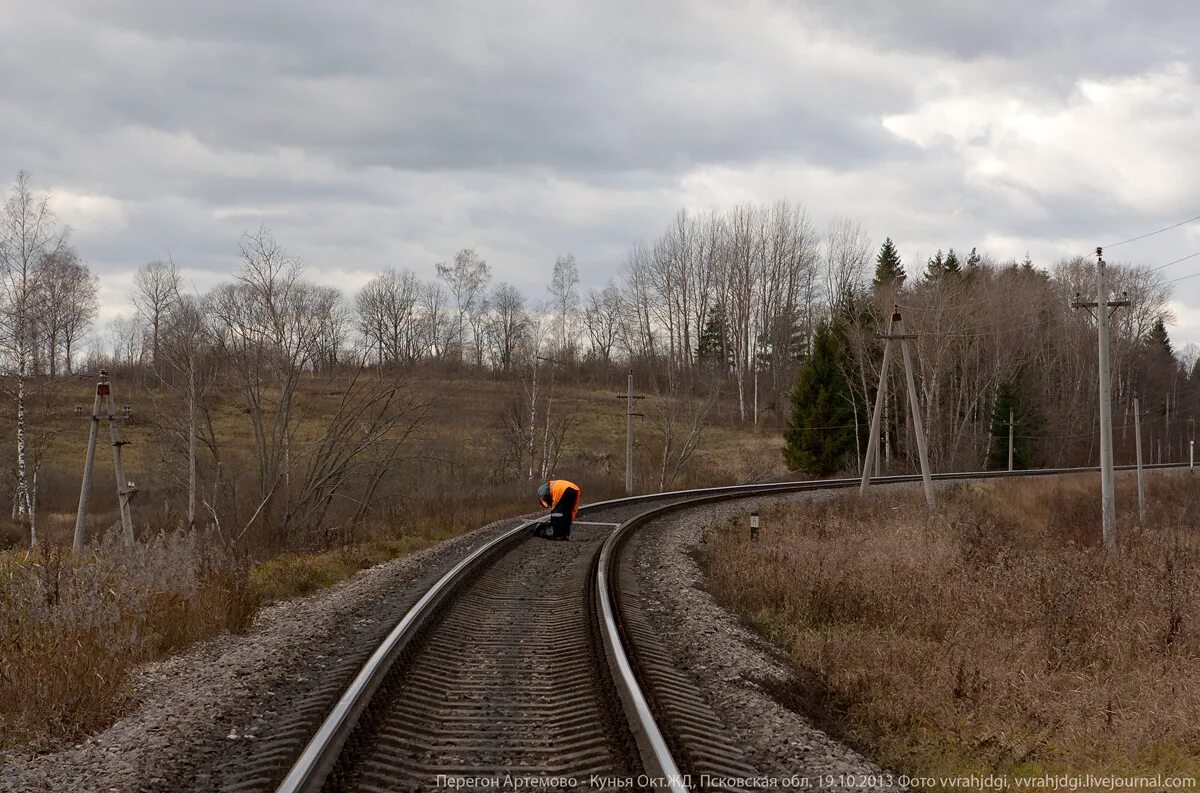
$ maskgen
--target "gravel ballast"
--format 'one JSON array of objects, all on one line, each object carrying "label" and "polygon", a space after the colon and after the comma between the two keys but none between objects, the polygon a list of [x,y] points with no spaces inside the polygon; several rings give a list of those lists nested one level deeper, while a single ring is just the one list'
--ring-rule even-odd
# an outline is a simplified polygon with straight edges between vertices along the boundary
[{"label": "gravel ballast", "polygon": [[[63,751],[32,757],[11,753],[0,756],[0,791],[105,791],[272,790],[280,768],[303,742],[370,652],[422,593],[467,553],[518,522],[510,518],[438,545],[365,570],[327,591],[262,609],[247,634],[216,637],[167,660],[139,666],[131,680],[133,707],[129,714],[101,733]],[[781,779],[804,777],[815,787],[862,789],[884,774],[860,755],[833,740],[772,697],[770,691],[788,687],[792,674],[779,652],[717,605],[703,587],[703,575],[694,558],[709,527],[773,503],[800,503],[826,494],[796,494],[720,503],[673,513],[645,526],[631,538],[627,557],[637,565],[646,611],[680,668],[695,679],[714,709],[760,772]],[[294,736],[292,747],[280,742],[280,736]],[[629,505],[630,516],[647,506]]]}]

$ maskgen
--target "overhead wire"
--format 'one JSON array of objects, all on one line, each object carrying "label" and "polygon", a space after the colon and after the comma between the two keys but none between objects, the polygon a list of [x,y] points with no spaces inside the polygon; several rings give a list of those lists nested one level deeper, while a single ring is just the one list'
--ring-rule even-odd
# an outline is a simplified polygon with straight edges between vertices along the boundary
[{"label": "overhead wire", "polygon": [[1186,220],[1143,234],[1113,243],[1100,246],[1105,250],[1148,238],[1165,232],[1200,220],[1200,214]]}]

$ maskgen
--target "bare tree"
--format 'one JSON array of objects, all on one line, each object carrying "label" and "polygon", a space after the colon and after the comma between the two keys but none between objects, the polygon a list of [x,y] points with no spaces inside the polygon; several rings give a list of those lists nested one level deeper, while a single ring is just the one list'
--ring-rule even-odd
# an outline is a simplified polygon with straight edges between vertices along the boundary
[{"label": "bare tree", "polygon": [[145,326],[140,315],[127,316],[119,315],[108,322],[108,339],[112,362],[117,366],[125,368],[133,368],[142,363],[144,356],[144,348]]},{"label": "bare tree", "polygon": [[659,487],[661,492],[672,485],[699,448],[709,416],[717,400],[719,390],[714,386],[703,398],[696,398],[691,395],[690,383],[672,378],[667,392],[662,399],[651,405],[652,432],[660,444]]},{"label": "bare tree", "polygon": [[166,316],[179,299],[179,275],[173,261],[155,260],[142,267],[134,276],[135,291],[132,298],[135,307],[146,323],[150,334],[150,343],[151,365],[156,373],[160,371],[160,342],[161,328]]},{"label": "bare tree", "polygon": [[243,264],[234,281],[214,289],[207,302],[221,349],[232,366],[235,387],[241,392],[250,421],[257,465],[258,505],[242,532],[261,519],[270,525],[279,488],[290,475],[291,451],[296,429],[296,400],[302,374],[313,360],[322,324],[318,289],[303,279],[301,262],[287,255],[265,227],[243,236],[240,246]]},{"label": "bare tree", "polygon": [[420,354],[420,335],[417,311],[421,296],[421,285],[411,272],[389,269],[372,279],[356,296],[358,330],[368,353],[374,350],[379,365],[410,363]]},{"label": "bare tree", "polygon": [[578,268],[575,258],[572,254],[557,257],[548,291],[551,295],[553,309],[556,315],[557,324],[556,343],[558,353],[568,358],[574,358],[573,325],[575,312],[578,306],[578,285],[579,279]]},{"label": "bare tree", "polygon": [[313,360],[312,364],[314,371],[334,371],[342,364],[342,354],[346,347],[350,331],[352,313],[339,289],[327,286],[313,286],[311,295],[312,309],[316,315],[317,329],[314,341]]},{"label": "bare tree", "polygon": [[593,355],[607,365],[611,360],[612,353],[620,333],[622,313],[624,309],[621,291],[611,280],[602,290],[593,290],[589,292],[584,313],[584,320]]},{"label": "bare tree", "polygon": [[824,261],[826,281],[826,293],[832,316],[844,317],[849,310],[854,297],[863,291],[869,262],[872,254],[872,241],[860,225],[842,217],[830,223],[825,242]]},{"label": "bare tree", "polygon": [[523,295],[514,286],[502,282],[496,286],[491,299],[492,311],[491,334],[494,342],[498,364],[505,372],[512,368],[516,354],[529,330],[530,322]]},{"label": "bare tree", "polygon": [[160,385],[182,402],[183,410],[179,411],[170,406],[160,406],[159,413],[167,433],[186,457],[186,518],[188,527],[196,527],[199,483],[198,478],[198,444],[206,440],[211,449],[216,439],[205,435],[206,428],[211,430],[211,425],[201,420],[206,410],[206,398],[216,378],[219,362],[213,343],[214,339],[202,305],[197,298],[181,294],[161,323],[160,351],[164,365],[172,371],[173,377],[160,376]]},{"label": "bare tree", "polygon": [[49,376],[54,379],[60,372],[58,365],[61,359],[62,369],[68,375],[72,373],[74,351],[95,318],[98,309],[97,280],[80,261],[75,251],[68,246],[42,257],[38,265],[38,280],[42,294],[40,301],[39,322],[46,351]]},{"label": "bare tree", "polygon": [[38,279],[38,264],[45,257],[61,251],[66,243],[66,230],[59,224],[50,208],[48,195],[35,193],[28,174],[23,171],[18,174],[0,213],[0,339],[5,355],[5,362],[15,381],[13,392],[16,404],[17,478],[16,496],[18,518],[29,520],[31,545],[37,543],[35,491],[31,486],[26,433],[26,405],[31,359],[37,341],[35,316],[42,296]]},{"label": "bare tree", "polygon": [[456,312],[452,338],[460,361],[465,358],[466,340],[465,335],[468,324],[476,331],[477,361],[482,362],[482,355],[478,345],[482,335],[482,317],[486,311],[485,288],[491,274],[486,262],[471,249],[462,249],[455,257],[453,265],[436,264],[437,274],[446,284],[454,300]]}]

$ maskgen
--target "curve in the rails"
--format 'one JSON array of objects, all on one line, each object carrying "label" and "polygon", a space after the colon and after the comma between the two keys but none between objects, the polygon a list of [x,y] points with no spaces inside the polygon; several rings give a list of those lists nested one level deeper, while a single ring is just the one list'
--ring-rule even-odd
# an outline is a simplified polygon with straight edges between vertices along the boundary
[{"label": "curve in the rails", "polygon": [[[719,726],[707,718],[702,695],[673,683],[667,662],[654,663],[653,637],[638,633],[638,618],[628,606],[623,619],[615,588],[617,549],[623,537],[663,509],[646,510],[647,503],[673,507],[746,496],[853,487],[858,479],[705,488],[598,502],[580,509],[589,524],[577,525],[571,544],[531,540],[525,523],[482,545],[440,579],[402,619],[364,666],[302,753],[277,791],[284,793],[344,788],[401,790],[434,788],[438,774],[453,777],[538,774],[597,774],[615,779],[644,772],[669,777],[680,768],[673,754],[692,745],[718,759],[718,771],[749,773],[733,748],[720,743]],[[1031,471],[934,474],[940,480],[1079,473],[1095,467]],[[874,479],[879,484],[920,481],[918,476],[890,476]],[[677,777],[670,788],[685,790]]]}]

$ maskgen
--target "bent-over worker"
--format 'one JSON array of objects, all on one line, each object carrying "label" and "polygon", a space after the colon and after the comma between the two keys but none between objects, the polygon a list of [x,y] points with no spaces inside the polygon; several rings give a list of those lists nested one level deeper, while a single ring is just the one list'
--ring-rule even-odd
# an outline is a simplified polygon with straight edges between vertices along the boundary
[{"label": "bent-over worker", "polygon": [[541,485],[538,490],[539,502],[541,506],[551,509],[549,521],[550,534],[545,531],[545,524],[539,524],[534,533],[556,540],[569,540],[572,523],[578,512],[581,493],[579,486],[565,479],[555,479]]}]

